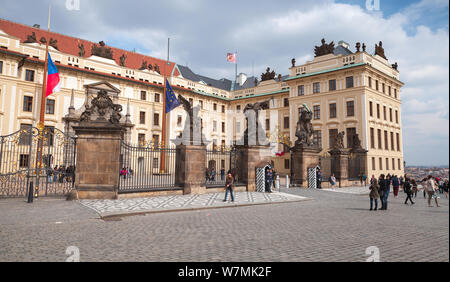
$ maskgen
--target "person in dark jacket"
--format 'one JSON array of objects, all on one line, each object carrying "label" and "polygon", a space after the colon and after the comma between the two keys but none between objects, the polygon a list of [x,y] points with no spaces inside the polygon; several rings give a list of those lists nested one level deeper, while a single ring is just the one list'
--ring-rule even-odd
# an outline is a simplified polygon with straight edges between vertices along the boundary
[{"label": "person in dark jacket", "polygon": [[316,174],[317,188],[319,189],[323,188],[321,187],[322,179],[322,173],[320,169],[318,167]]},{"label": "person in dark jacket", "polygon": [[409,177],[405,177],[404,184],[404,192],[406,193],[407,197],[405,201],[405,203],[406,205],[409,199],[411,203],[411,204],[415,204],[414,203],[412,199],[412,188],[411,179],[410,181]]},{"label": "person in dark jacket", "polygon": [[394,196],[395,198],[399,196],[398,195],[400,187],[400,181],[399,179],[395,174],[392,178],[392,184],[394,192]]},{"label": "person in dark jacket", "polygon": [[225,189],[226,189],[225,195],[225,199],[222,201],[225,202],[227,201],[227,196],[229,191],[230,192],[231,200],[231,202],[234,202],[233,188],[234,178],[231,171],[232,170],[228,171],[226,178],[226,185]]},{"label": "person in dark jacket", "polygon": [[381,206],[380,210],[385,210],[387,209],[386,204],[386,200],[385,195],[387,192],[387,182],[384,174],[381,174],[378,183],[380,188],[379,190],[379,194],[382,207]]}]

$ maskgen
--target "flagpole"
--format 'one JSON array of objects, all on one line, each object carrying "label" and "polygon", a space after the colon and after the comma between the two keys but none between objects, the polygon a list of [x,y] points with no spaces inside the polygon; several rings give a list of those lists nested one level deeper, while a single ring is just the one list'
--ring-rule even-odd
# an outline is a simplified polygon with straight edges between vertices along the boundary
[{"label": "flagpole", "polygon": [[163,73],[164,81],[163,102],[163,111],[162,132],[161,157],[160,168],[160,172],[163,173],[165,172],[165,156],[164,149],[166,146],[166,100],[167,82],[166,74],[167,66],[169,63],[169,54],[170,38],[168,38],[167,57],[166,64],[165,62],[164,69],[164,75]]},{"label": "flagpole", "polygon": [[235,51],[235,87],[236,89],[237,77],[237,51]]},{"label": "flagpole", "polygon": [[43,132],[45,127],[44,122],[45,124],[45,109],[46,93],[47,83],[48,61],[48,53],[50,37],[50,25],[51,9],[51,5],[49,5],[48,26],[47,36],[46,43],[46,48],[44,66],[43,80],[43,84],[41,96],[40,115],[39,122],[37,126],[39,130],[39,140],[37,148],[36,157],[37,180],[35,189],[36,191],[35,196],[37,196],[39,187],[39,180],[41,172],[42,164],[42,156],[44,139]]}]

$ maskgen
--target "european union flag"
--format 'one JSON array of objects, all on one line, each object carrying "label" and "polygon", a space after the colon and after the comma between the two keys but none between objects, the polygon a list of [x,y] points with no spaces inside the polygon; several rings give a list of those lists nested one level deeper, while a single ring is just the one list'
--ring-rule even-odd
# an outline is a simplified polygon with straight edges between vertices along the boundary
[{"label": "european union flag", "polygon": [[165,93],[166,105],[165,111],[166,115],[168,113],[180,105],[180,103],[176,97],[176,96],[172,88],[167,79],[166,80],[166,95]]}]

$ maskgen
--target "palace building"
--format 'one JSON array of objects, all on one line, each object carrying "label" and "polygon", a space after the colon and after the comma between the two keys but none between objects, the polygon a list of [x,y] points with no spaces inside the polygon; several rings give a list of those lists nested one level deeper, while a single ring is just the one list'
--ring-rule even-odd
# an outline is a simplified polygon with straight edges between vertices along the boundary
[{"label": "palace building", "polygon": [[[316,46],[314,59],[297,65],[293,58],[287,75],[279,75],[269,69],[259,77],[249,77],[241,73],[234,81],[226,79],[215,79],[195,73],[187,66],[108,46],[103,41],[97,44],[89,41],[51,32],[49,51],[60,73],[62,90],[48,97],[46,103],[45,127],[66,130],[65,120],[70,114],[69,108],[81,109],[90,90],[105,87],[117,94],[114,101],[121,105],[132,126],[126,141],[133,144],[161,143],[164,90],[164,77],[167,77],[176,94],[181,94],[195,106],[199,106],[203,130],[212,147],[228,145],[241,138],[246,126],[242,113],[247,104],[270,100],[270,109],[266,114],[264,129],[279,140],[277,150],[284,153],[272,156],[275,168],[280,174],[289,174],[291,165],[288,147],[296,141],[295,130],[299,115],[299,108],[306,104],[313,113],[314,140],[323,149],[321,154],[325,159],[335,137],[339,132],[345,132],[346,139],[345,146],[351,149],[354,135],[358,134],[362,147],[368,151],[366,165],[368,175],[384,173],[403,174],[402,126],[401,119],[401,88],[403,84],[399,79],[397,64],[389,64],[380,41],[375,47],[375,54],[368,54],[365,44],[356,43],[356,51],[351,51],[349,45],[341,40],[336,46],[322,42],[322,46]],[[28,126],[36,126],[38,121],[44,66],[47,31],[40,29],[0,19],[0,136],[8,135]],[[182,107],[178,107],[167,115],[168,131],[166,140],[174,140],[183,131],[186,114]],[[237,114],[230,117],[229,111]]]}]

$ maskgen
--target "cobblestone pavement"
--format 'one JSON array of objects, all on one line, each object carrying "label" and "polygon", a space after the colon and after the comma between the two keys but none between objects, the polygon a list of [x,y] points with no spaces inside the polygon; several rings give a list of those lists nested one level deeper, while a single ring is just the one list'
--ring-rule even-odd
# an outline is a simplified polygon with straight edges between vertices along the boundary
[{"label": "cobblestone pavement", "polygon": [[298,201],[307,200],[308,198],[290,194],[277,192],[271,193],[243,192],[237,192],[233,194],[235,198],[233,203],[231,203],[231,197],[229,194],[227,202],[223,202],[225,193],[212,193],[200,195],[187,195],[165,196],[146,198],[120,199],[118,200],[84,200],[80,201],[81,204],[97,212],[102,217],[116,215],[122,215],[140,213],[145,213],[165,211],[210,208],[251,205]]},{"label": "cobblestone pavement", "polygon": [[314,200],[288,203],[219,209],[160,213],[103,220],[94,212],[77,202],[68,202],[56,199],[39,199],[30,206],[22,200],[0,200],[0,261],[65,261],[68,256],[65,252],[68,246],[79,247],[81,261],[360,261],[367,261],[366,249],[371,246],[379,248],[381,261],[449,261],[449,218],[448,199],[441,198],[441,207],[428,208],[425,200],[420,194],[413,206],[404,204],[404,193],[398,198],[390,197],[389,211],[368,211],[369,201],[366,195],[339,193],[316,190],[289,189],[281,191],[315,199]]}]

